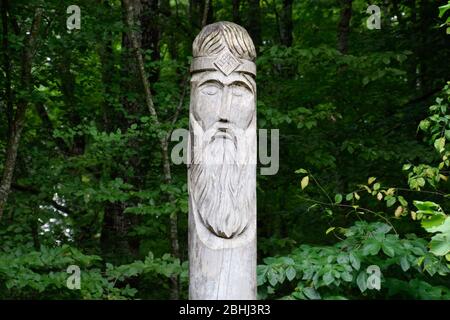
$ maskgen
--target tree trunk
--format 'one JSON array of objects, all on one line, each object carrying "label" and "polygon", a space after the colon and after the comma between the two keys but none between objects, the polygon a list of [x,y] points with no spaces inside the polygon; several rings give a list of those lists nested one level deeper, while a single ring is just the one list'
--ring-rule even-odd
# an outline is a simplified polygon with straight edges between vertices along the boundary
[{"label": "tree trunk", "polygon": [[2,44],[3,48],[3,61],[5,76],[5,90],[4,97],[6,108],[6,114],[8,125],[8,136],[11,131],[13,112],[12,90],[11,87],[11,60],[9,55],[8,24],[8,17],[9,5],[8,0],[2,0],[0,4],[1,9],[2,21],[3,40]]},{"label": "tree trunk", "polygon": [[340,0],[341,11],[340,12],[340,19],[338,27],[338,49],[342,54],[346,54],[348,51],[348,38],[350,30],[350,22],[352,14],[352,0]]},{"label": "tree trunk", "polygon": [[[61,53],[62,57],[57,66],[60,77],[60,88],[63,95],[64,104],[69,111],[69,117],[68,122],[73,126],[80,125],[82,120],[80,114],[77,109],[77,102],[75,94],[76,77],[72,70],[70,61],[72,61],[71,57],[70,52],[62,51]],[[76,135],[73,140],[73,143],[70,147],[70,153],[73,155],[80,155],[84,153],[86,145],[86,143],[84,135]]]},{"label": "tree trunk", "polygon": [[[137,62],[137,67],[140,79],[144,90],[146,105],[154,123],[157,128],[160,128],[160,124],[156,110],[154,105],[149,82],[145,72],[145,66],[138,41],[133,31],[130,31],[130,40],[133,53]],[[168,151],[168,135],[165,135],[160,138],[160,143],[162,154],[163,162],[164,182],[169,185],[172,181],[170,162]],[[170,234],[172,249],[172,253],[175,257],[179,258],[178,226],[177,217],[177,212],[173,212],[170,216]],[[126,15],[126,20],[127,26],[131,29],[134,24],[133,15],[133,7],[130,0],[122,0],[125,7]],[[179,281],[178,276],[171,276],[172,288],[172,293],[171,295],[172,299],[179,299]],[[173,196],[168,194],[169,201],[174,201]]]},{"label": "tree trunk", "polygon": [[240,14],[239,8],[240,10],[240,5],[241,1],[239,0],[232,0],[232,18],[234,23],[239,24],[241,23]]},{"label": "tree trunk", "polygon": [[[150,50],[151,52],[150,56],[152,62],[160,61],[160,54],[159,43],[161,35],[159,19],[159,13],[158,0],[141,0],[142,11],[140,16],[141,30],[141,46],[142,50]],[[149,70],[149,79],[150,83],[156,83],[159,78],[159,66],[155,66]]]},{"label": "tree trunk", "polygon": [[246,28],[248,31],[254,43],[255,47],[257,51],[262,42],[261,37],[261,13],[259,0],[248,0],[249,5],[248,18],[248,22]]},{"label": "tree trunk", "polygon": [[[134,59],[131,38],[131,30],[122,33],[122,46],[123,50],[122,52],[121,75],[120,79],[122,92],[127,93],[136,93],[139,91],[137,87],[137,82],[136,80],[139,75]],[[127,114],[136,115],[142,111],[137,101],[131,100],[125,95],[121,98],[123,107]],[[130,0],[132,7],[131,12],[133,19],[138,15],[135,8],[135,3],[140,0]],[[124,24],[126,25],[127,14],[124,0],[122,0],[122,13]],[[130,125],[129,121],[123,121],[124,129]]]},{"label": "tree trunk", "polygon": [[136,251],[130,245],[127,237],[130,225],[128,217],[124,215],[124,207],[122,203],[109,203],[105,205],[105,212],[100,242],[103,255],[110,259],[119,256],[119,260],[113,261],[116,263],[121,264],[130,263],[130,257]]},{"label": "tree trunk", "polygon": [[[114,96],[113,88],[116,77],[114,65],[113,42],[113,34],[111,31],[107,31],[106,39],[99,34],[98,40],[101,44],[98,49],[98,55],[100,59],[101,67],[101,73],[103,89],[102,117],[103,123],[103,130],[109,132],[113,130],[112,119],[117,119],[117,114],[113,112],[114,108],[109,99]],[[101,18],[106,15],[111,14],[112,10],[108,1],[97,0],[104,9],[104,13],[100,16]]]},{"label": "tree trunk", "polygon": [[207,25],[208,19],[208,17],[210,13],[210,0],[205,0],[204,5],[202,21],[202,28]]},{"label": "tree trunk", "polygon": [[[204,0],[189,0],[189,15],[190,25],[192,29],[193,30],[200,29],[201,27],[204,9]],[[191,32],[191,36],[196,33],[195,32]]]},{"label": "tree trunk", "polygon": [[[6,157],[2,179],[0,183],[0,220],[1,220],[11,187],[12,180],[16,161],[19,144],[25,120],[25,116],[29,101],[22,97],[18,102],[15,116],[12,123],[7,145],[6,153]],[[20,88],[29,91],[31,96],[31,72],[33,56],[42,16],[42,8],[37,8],[34,13],[34,17],[30,31],[23,48],[21,77],[20,82]]]},{"label": "tree trunk", "polygon": [[419,76],[421,87],[421,94],[425,94],[427,92],[432,91],[435,87],[431,80],[433,77],[429,69],[430,61],[432,61],[435,53],[430,48],[435,44],[430,39],[436,29],[435,26],[436,22],[434,16],[437,8],[435,3],[431,1],[421,1],[419,11],[420,22],[417,25],[419,29],[418,35],[419,49],[417,52],[419,61]]},{"label": "tree trunk", "polygon": [[281,12],[281,23],[280,27],[281,27],[280,33],[281,39],[281,44],[286,46],[288,47],[292,46],[293,39],[292,30],[293,32],[292,11],[292,6],[293,0],[283,0],[283,9]]}]

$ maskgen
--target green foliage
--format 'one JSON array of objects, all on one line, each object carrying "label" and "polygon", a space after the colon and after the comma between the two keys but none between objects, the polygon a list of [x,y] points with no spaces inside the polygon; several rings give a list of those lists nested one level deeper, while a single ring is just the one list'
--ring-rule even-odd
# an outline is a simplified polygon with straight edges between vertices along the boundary
[{"label": "green foliage", "polygon": [[[449,9],[450,11],[450,2],[447,4],[439,7],[439,18],[442,18]],[[450,34],[450,17],[447,17],[447,20],[440,26],[447,26],[446,31],[447,34]]]},{"label": "green foliage", "polygon": [[432,253],[438,256],[445,256],[450,254],[450,217],[443,212],[441,207],[437,203],[429,202],[415,201],[414,204],[417,208],[417,219],[422,219],[421,224],[429,233],[437,233],[431,239],[429,246]]},{"label": "green foliage", "polygon": [[[155,259],[151,253],[142,261],[135,261],[129,264],[117,266],[107,263],[103,265],[101,257],[94,255],[85,255],[75,248],[68,245],[63,245],[59,247],[50,248],[41,246],[38,251],[29,246],[16,247],[9,252],[0,252],[0,285],[1,289],[0,299],[19,299],[30,297],[37,299],[48,299],[57,294],[60,298],[79,299],[129,299],[135,297],[137,290],[128,283],[131,278],[147,275],[169,277],[180,274],[183,283],[187,283],[187,263],[181,264],[179,260],[167,255]],[[65,271],[71,264],[80,267],[81,285],[80,290],[68,289],[67,280],[70,275]]]},{"label": "green foliage", "polygon": [[[324,234],[333,234],[340,240],[333,245],[325,246],[302,245],[286,256],[265,258],[263,264],[258,266],[258,284],[261,288],[260,293],[263,298],[280,296],[279,290],[286,295],[282,299],[343,299],[389,297],[396,298],[400,293],[402,297],[425,299],[450,299],[450,288],[439,284],[439,277],[447,277],[450,271],[450,217],[445,213],[440,205],[432,201],[413,200],[416,211],[411,210],[408,201],[398,193],[406,191],[419,191],[427,183],[436,190],[440,181],[440,170],[446,166],[445,135],[447,123],[447,107],[442,98],[436,98],[437,104],[429,108],[433,115],[421,122],[419,128],[430,133],[430,140],[443,160],[437,168],[430,165],[403,165],[403,171],[409,171],[408,180],[410,190],[396,187],[385,187],[374,177],[369,177],[366,184],[360,184],[359,189],[349,193],[344,197],[339,193],[335,194],[334,201],[327,195],[329,203],[317,203],[333,208],[352,208],[351,212],[362,217],[367,213],[384,220],[388,223],[360,221],[347,228],[329,227]],[[383,202],[387,209],[398,203],[394,213],[395,219],[410,214],[413,220],[420,220],[422,228],[433,234],[429,242],[415,234],[408,233],[401,237],[383,211],[377,212],[360,206],[361,198],[360,193],[366,193],[378,202]],[[374,265],[381,271],[380,288],[370,287],[370,274],[368,270]],[[311,175],[321,191],[325,192],[319,183],[307,169],[297,169],[296,174],[308,174],[302,178],[301,189],[305,190]],[[448,96],[450,86],[446,85],[442,92]],[[330,209],[324,210],[333,215]],[[430,193],[442,195],[436,191]],[[438,119],[436,113],[442,114]],[[381,288],[380,292],[372,290]],[[411,290],[405,290],[409,285]]]},{"label": "green foliage", "polygon": [[[411,234],[403,238],[392,232],[392,227],[384,223],[378,223],[356,222],[354,226],[339,229],[339,233],[346,238],[331,246],[318,246],[302,245],[286,256],[265,258],[264,264],[258,266],[258,283],[262,298],[279,296],[278,290],[289,293],[283,299],[334,299],[338,298],[353,299],[389,297],[397,297],[398,287],[412,278],[414,283],[419,282],[434,292],[429,294],[423,290],[419,292],[410,290],[402,297],[428,299],[434,298],[443,299],[449,299],[450,289],[440,286],[434,286],[426,281],[428,277],[436,275],[445,276],[450,273],[450,267],[441,259],[428,252],[425,240]],[[381,268],[381,291],[370,290],[367,286],[369,274],[366,269],[373,264]],[[436,289],[440,294],[436,294]]]},{"label": "green foliage", "polygon": [[[242,1],[236,16],[230,1],[211,1],[207,23],[220,20],[237,21],[247,29],[257,44],[258,128],[280,130],[280,168],[276,176],[259,176],[257,181],[258,243],[258,278],[260,298],[315,299],[391,298],[449,299],[449,186],[450,145],[449,84],[436,99],[435,94],[445,86],[450,73],[448,37],[442,27],[449,30],[449,6],[442,1],[384,1],[381,32],[366,29],[367,1],[353,0],[349,34],[341,35],[341,1],[293,1],[291,15],[283,0],[259,1],[261,15],[254,14],[254,1]],[[160,125],[156,126],[147,106],[123,14],[123,1],[77,0],[81,10],[81,30],[66,30],[66,9],[73,1],[9,0],[8,30],[0,23],[0,172],[4,172],[11,118],[22,98],[29,102],[7,205],[0,221],[0,299],[168,299],[174,296],[173,280],[179,280],[179,298],[187,298],[187,198],[186,167],[170,164],[171,180],[165,176],[160,140],[176,128],[188,128],[189,66],[193,39],[200,29],[204,1],[154,1],[157,7],[137,11],[134,31],[140,40],[143,59]],[[31,91],[22,87],[22,55],[34,8],[42,7],[44,16],[32,60]],[[68,265],[81,267],[81,290],[69,290],[66,285]],[[367,288],[368,266],[379,265],[382,274],[380,291]],[[348,37],[348,52],[339,51],[336,41]],[[292,44],[281,39],[284,34],[292,34]],[[179,254],[172,246],[178,238]],[[285,21],[292,16],[292,29]]]}]

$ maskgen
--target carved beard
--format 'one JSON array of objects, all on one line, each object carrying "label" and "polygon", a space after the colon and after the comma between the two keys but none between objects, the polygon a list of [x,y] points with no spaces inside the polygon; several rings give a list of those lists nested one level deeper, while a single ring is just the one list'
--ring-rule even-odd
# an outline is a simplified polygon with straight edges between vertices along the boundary
[{"label": "carved beard", "polygon": [[250,183],[251,179],[252,167],[248,163],[248,148],[245,134],[243,130],[239,130],[236,135],[233,131],[227,130],[228,138],[218,135],[223,135],[214,126],[203,134],[201,141],[201,150],[195,154],[191,172],[191,180],[193,188],[193,198],[196,204],[199,215],[204,225],[217,236],[224,238],[232,238],[242,233],[248,225],[251,210],[250,205],[252,196]]}]

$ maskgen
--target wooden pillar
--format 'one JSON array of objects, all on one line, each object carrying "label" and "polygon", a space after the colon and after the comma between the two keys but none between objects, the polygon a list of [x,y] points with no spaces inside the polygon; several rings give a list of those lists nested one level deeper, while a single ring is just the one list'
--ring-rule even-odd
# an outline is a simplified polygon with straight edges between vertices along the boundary
[{"label": "wooden pillar", "polygon": [[254,62],[256,55],[255,47],[246,30],[238,25],[230,22],[218,22],[204,27],[193,42],[193,59],[191,65],[190,127],[188,165],[189,211],[189,253],[190,273],[189,295],[190,299],[224,300],[233,299],[256,299],[256,105],[256,66]]}]

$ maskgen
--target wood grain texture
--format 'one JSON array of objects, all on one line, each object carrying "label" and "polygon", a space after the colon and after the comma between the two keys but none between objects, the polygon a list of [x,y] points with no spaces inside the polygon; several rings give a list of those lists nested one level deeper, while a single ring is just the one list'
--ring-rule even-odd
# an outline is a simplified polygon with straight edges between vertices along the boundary
[{"label": "wood grain texture", "polygon": [[204,27],[194,42],[194,58],[199,59],[191,67],[191,98],[189,122],[190,126],[188,167],[189,212],[189,253],[190,274],[189,299],[204,300],[256,300],[256,132],[256,85],[255,81],[256,69],[254,65],[255,51],[253,43],[244,28],[232,23],[220,22]]}]

